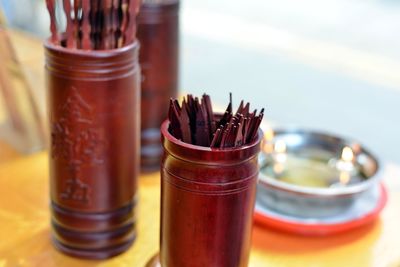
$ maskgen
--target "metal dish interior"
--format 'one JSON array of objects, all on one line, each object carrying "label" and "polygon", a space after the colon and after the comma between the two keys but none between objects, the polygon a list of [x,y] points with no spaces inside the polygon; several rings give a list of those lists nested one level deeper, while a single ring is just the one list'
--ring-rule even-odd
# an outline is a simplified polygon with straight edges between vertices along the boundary
[{"label": "metal dish interior", "polygon": [[[260,181],[258,193],[263,195],[261,198],[264,203],[275,210],[287,214],[305,217],[313,217],[330,216],[339,213],[349,207],[359,195],[377,184],[380,178],[380,166],[376,157],[363,146],[359,143],[353,140],[342,138],[331,134],[306,130],[291,128],[293,129],[276,129],[265,132],[263,151],[260,155]],[[344,185],[323,188],[319,187],[312,187],[284,181],[265,171],[274,163],[274,145],[282,141],[285,145],[285,154],[295,158],[304,159],[311,159],[319,164],[328,166],[331,161],[339,160],[344,147],[350,147],[354,154],[354,165],[357,166],[357,171],[362,178],[355,182]]]}]

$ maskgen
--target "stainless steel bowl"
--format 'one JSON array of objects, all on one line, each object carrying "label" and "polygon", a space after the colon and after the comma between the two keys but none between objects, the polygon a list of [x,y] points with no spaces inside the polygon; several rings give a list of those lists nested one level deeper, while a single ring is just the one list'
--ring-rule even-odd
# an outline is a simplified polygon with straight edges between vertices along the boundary
[{"label": "stainless steel bowl", "polygon": [[[273,210],[285,214],[302,217],[314,218],[337,215],[350,207],[355,199],[372,187],[377,185],[380,177],[380,167],[377,158],[356,141],[346,139],[325,133],[296,129],[274,129],[276,130],[266,131],[264,143],[265,150],[260,156],[260,180],[258,188],[258,198],[262,204]],[[263,171],[267,164],[272,164],[267,160],[271,155],[271,146],[279,140],[282,140],[286,145],[286,151],[295,155],[311,157],[322,157],[321,160],[328,162],[328,158],[337,158],[345,146],[351,147],[354,152],[356,162],[362,169],[365,179],[356,183],[338,187],[322,188],[317,188],[291,184],[272,177]]]}]

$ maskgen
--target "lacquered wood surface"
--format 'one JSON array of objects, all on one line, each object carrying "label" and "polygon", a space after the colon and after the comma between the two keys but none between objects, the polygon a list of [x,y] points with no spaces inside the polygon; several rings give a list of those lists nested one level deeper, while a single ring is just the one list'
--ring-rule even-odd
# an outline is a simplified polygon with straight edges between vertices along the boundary
[{"label": "lacquered wood surface", "polygon": [[160,261],[162,266],[199,267],[207,266],[220,267],[247,267],[248,263],[251,241],[251,236],[258,172],[258,155],[263,134],[260,130],[258,136],[254,141],[247,145],[223,150],[189,144],[176,139],[169,131],[170,122],[166,120],[161,127],[162,140],[164,151],[161,173],[161,208]]},{"label": "lacquered wood surface", "polygon": [[136,238],[136,203],[137,181],[139,173],[140,107],[140,72],[138,59],[139,42],[118,49],[88,52],[64,48],[46,41],[45,46],[48,94],[50,145],[49,149],[50,159],[49,163],[53,237],[55,246],[64,252],[79,257],[101,259],[117,255],[129,248]]},{"label": "lacquered wood surface", "polygon": [[141,8],[137,19],[138,27],[137,37],[141,44],[140,51],[140,61],[142,73],[141,116],[141,166],[143,171],[157,170],[161,161],[162,151],[160,140],[159,128],[162,122],[167,118],[167,114],[169,103],[169,98],[177,98],[178,88],[179,20],[179,0],[167,1],[144,1]]}]

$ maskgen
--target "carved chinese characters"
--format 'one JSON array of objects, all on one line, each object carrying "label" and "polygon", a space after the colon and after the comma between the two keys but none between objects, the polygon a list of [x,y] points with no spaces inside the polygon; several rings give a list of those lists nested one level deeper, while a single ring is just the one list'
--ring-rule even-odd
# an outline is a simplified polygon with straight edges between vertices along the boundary
[{"label": "carved chinese characters", "polygon": [[51,154],[52,158],[62,160],[68,167],[70,178],[66,180],[60,195],[62,199],[65,199],[88,203],[90,199],[90,187],[86,182],[80,171],[83,165],[95,165],[104,163],[103,155],[105,154],[106,142],[97,129],[94,120],[94,110],[79,94],[76,88],[72,87],[65,102],[60,108],[61,117],[56,121],[52,122],[51,137]]}]

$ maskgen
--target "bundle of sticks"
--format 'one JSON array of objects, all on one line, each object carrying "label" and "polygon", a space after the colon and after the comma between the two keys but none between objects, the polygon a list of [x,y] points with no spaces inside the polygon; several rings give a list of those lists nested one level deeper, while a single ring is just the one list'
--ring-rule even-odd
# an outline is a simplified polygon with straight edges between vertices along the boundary
[{"label": "bundle of sticks", "polygon": [[257,109],[250,113],[250,103],[244,105],[244,101],[242,100],[238,109],[234,115],[232,111],[232,97],[230,94],[230,102],[225,112],[222,116],[213,114],[211,100],[209,95],[204,94],[200,99],[189,94],[183,99],[181,107],[178,100],[174,99],[170,99],[169,115],[168,115],[170,123],[169,132],[176,138],[186,143],[213,148],[230,148],[242,146],[250,143],[255,139],[264,114],[263,108],[257,116]]},{"label": "bundle of sticks", "polygon": [[[62,0],[62,7],[57,4],[59,0],[46,0],[46,2],[50,17],[51,42],[72,49],[97,50],[105,50],[119,48],[131,43],[135,40],[136,30],[136,16],[139,10],[140,0]],[[58,29],[56,11],[57,8],[62,9],[66,19],[66,30],[62,32]]]}]

